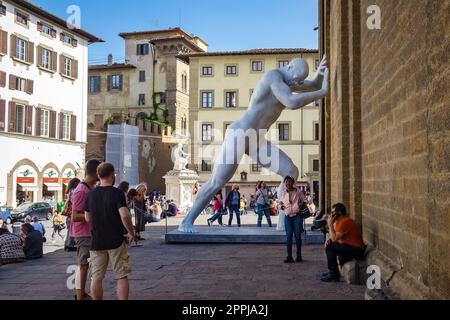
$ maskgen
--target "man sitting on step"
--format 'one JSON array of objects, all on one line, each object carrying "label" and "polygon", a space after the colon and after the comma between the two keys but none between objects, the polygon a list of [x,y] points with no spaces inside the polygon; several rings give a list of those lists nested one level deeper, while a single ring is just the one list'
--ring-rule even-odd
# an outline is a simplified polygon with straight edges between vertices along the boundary
[{"label": "man sitting on step", "polygon": [[349,261],[363,259],[366,247],[363,241],[359,227],[356,223],[347,213],[346,207],[343,204],[339,203],[332,206],[331,215],[328,220],[328,226],[330,235],[325,245],[329,272],[323,274],[321,280],[324,282],[339,282],[341,277],[338,265],[338,257],[342,265]]}]

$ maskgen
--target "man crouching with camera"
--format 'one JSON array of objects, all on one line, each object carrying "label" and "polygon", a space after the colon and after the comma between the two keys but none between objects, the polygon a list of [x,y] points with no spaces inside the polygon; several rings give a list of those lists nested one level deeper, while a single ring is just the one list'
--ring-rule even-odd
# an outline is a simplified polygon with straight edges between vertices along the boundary
[{"label": "man crouching with camera", "polygon": [[349,261],[363,259],[366,247],[363,241],[361,233],[356,223],[347,213],[346,207],[343,204],[339,203],[334,205],[333,205],[329,219],[328,217],[329,238],[325,245],[329,272],[323,274],[321,280],[324,282],[339,282],[341,277],[338,265],[338,256],[342,266]]}]

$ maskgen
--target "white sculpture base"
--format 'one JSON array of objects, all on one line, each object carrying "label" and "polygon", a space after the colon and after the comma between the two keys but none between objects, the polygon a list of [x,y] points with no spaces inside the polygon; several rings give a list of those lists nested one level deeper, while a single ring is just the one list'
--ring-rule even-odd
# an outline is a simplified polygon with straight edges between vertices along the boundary
[{"label": "white sculpture base", "polygon": [[199,180],[199,177],[195,171],[185,169],[180,171],[178,170],[173,170],[169,172],[163,177],[166,182],[166,200],[173,200],[181,212],[186,213],[187,210],[192,207],[194,200],[193,192],[195,185]]}]

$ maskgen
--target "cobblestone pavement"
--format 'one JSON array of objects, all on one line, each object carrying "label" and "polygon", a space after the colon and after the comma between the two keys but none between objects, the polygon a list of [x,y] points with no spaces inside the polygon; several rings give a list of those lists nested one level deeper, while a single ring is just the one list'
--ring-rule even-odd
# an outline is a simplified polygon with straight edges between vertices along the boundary
[{"label": "cobblestone pavement", "polygon": [[[158,224],[147,225],[147,231],[141,235],[147,240],[139,243],[143,246],[129,248],[130,257],[133,268],[133,272],[130,278],[130,298],[149,300],[219,299],[254,300],[264,299],[277,300],[308,300],[325,299],[360,300],[364,298],[365,287],[361,286],[353,286],[342,283],[325,284],[320,282],[320,274],[326,270],[326,260],[322,245],[305,245],[303,251],[305,262],[301,264],[286,265],[282,263],[286,254],[284,245],[168,245],[162,240],[166,229],[164,220]],[[68,267],[76,263],[75,253],[67,253],[61,250],[45,254],[44,259],[13,265],[0,266],[0,299],[48,299],[73,300],[73,292],[67,289]],[[110,269],[104,282],[105,292],[105,299],[115,299],[115,283]],[[168,231],[173,230],[181,221],[181,217],[168,219]],[[256,224],[256,215],[243,216],[243,224]],[[206,216],[201,216],[198,224],[206,224]]]}]

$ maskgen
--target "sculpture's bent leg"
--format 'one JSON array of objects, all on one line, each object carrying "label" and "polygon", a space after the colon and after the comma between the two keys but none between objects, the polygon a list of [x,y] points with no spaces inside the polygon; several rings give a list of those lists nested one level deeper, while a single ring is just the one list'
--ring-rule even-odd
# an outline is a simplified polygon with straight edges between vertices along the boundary
[{"label": "sculpture's bent leg", "polygon": [[[293,177],[296,182],[299,176],[299,170],[294,163],[290,157],[282,150],[265,139],[261,139],[258,150],[250,150],[248,154],[254,162],[258,162],[262,167],[267,169],[279,175],[284,179],[287,175]],[[280,193],[286,190],[283,180],[278,188],[278,192]],[[270,159],[270,164],[265,160]]]}]

